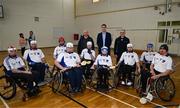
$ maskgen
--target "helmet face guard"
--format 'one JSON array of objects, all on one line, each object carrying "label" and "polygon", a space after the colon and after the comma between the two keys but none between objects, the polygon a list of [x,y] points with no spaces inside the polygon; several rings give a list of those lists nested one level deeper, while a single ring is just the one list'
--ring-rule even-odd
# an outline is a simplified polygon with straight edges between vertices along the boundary
[{"label": "helmet face guard", "polygon": [[106,47],[102,47],[101,49],[101,53],[105,55],[108,53],[108,48]]}]

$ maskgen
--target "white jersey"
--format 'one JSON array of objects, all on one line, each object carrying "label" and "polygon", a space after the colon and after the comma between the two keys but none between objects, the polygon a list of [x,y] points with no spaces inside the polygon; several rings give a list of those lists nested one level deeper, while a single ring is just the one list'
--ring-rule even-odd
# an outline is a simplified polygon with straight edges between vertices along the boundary
[{"label": "white jersey", "polygon": [[[82,57],[80,58],[83,58],[87,60],[92,60],[91,56],[88,52],[88,49],[86,48],[84,49],[83,49],[80,56]],[[93,50],[91,50],[91,53],[94,58],[95,58],[95,51]]]},{"label": "white jersey", "polygon": [[138,55],[134,52],[124,52],[121,57],[120,60],[120,62],[124,62],[125,66],[126,65],[132,66],[136,64],[135,63],[139,62],[139,60]]},{"label": "white jersey", "polygon": [[69,53],[65,52],[63,53],[61,53],[59,54],[57,59],[56,59],[60,64],[61,65],[64,67],[73,67],[77,65],[77,63],[80,63],[80,58],[78,54],[74,52],[73,53]]},{"label": "white jersey", "polygon": [[170,56],[166,56],[160,55],[158,52],[154,57],[152,63],[153,65],[154,63],[154,69],[159,72],[163,72],[162,73],[168,70],[172,70],[172,58]]},{"label": "white jersey", "polygon": [[42,58],[46,57],[44,55],[44,54],[41,49],[39,49],[33,50],[29,49],[27,50],[26,50],[23,57],[29,64],[40,63],[42,62]]},{"label": "white jersey", "polygon": [[104,56],[100,54],[99,54],[96,59],[94,63],[94,65],[98,65],[96,66],[101,65],[110,66],[108,67],[112,66],[112,61],[111,56],[107,55],[109,56]]},{"label": "white jersey", "polygon": [[8,71],[12,70],[13,69],[17,69],[21,68],[25,66],[25,64],[22,59],[22,58],[18,56],[16,57],[12,57],[14,58],[7,56],[4,60],[3,64],[7,70]]},{"label": "white jersey", "polygon": [[54,59],[58,59],[57,58],[60,53],[62,53],[66,51],[66,46],[65,45],[63,46],[57,46],[54,50],[54,51],[53,55]]},{"label": "white jersey", "polygon": [[146,51],[144,52],[143,52],[140,58],[140,61],[147,63],[151,63],[153,59],[153,57],[158,53],[156,52],[150,52]]}]

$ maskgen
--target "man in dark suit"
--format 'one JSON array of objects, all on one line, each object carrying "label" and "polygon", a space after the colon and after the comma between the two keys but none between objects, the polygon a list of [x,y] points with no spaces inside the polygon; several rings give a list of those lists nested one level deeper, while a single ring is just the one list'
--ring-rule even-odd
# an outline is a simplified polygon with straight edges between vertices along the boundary
[{"label": "man in dark suit", "polygon": [[90,41],[92,42],[92,50],[94,50],[94,43],[93,39],[89,36],[89,32],[86,30],[84,30],[83,33],[83,35],[81,36],[79,41],[78,44],[77,50],[78,54],[81,54],[82,50],[86,48],[87,46],[87,42]]},{"label": "man in dark suit", "polygon": [[110,33],[106,31],[107,27],[107,25],[106,24],[102,24],[101,26],[102,32],[98,34],[97,38],[97,42],[99,54],[101,53],[101,48],[104,46],[108,47],[108,53],[110,56],[110,47],[112,42],[112,38]]},{"label": "man in dark suit", "polygon": [[123,52],[127,51],[127,44],[130,43],[129,37],[128,39],[125,35],[126,33],[126,32],[123,28],[120,32],[120,36],[116,38],[114,46],[114,54],[116,58],[117,62],[116,60],[117,64]]}]

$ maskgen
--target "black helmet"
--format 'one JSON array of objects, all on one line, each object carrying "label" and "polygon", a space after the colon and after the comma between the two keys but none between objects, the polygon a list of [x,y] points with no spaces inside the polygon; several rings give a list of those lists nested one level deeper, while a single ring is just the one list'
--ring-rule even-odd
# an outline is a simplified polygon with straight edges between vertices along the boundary
[{"label": "black helmet", "polygon": [[168,47],[167,44],[162,44],[159,49],[166,49],[164,50],[168,51]]}]

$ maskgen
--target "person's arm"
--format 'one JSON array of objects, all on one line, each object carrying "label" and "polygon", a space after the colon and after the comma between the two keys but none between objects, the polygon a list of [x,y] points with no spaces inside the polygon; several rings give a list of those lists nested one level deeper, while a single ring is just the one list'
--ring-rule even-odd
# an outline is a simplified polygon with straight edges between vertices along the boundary
[{"label": "person's arm", "polygon": [[135,56],[134,55],[135,59],[135,60],[137,68],[139,73],[141,72],[140,66],[139,59],[138,55],[135,53],[134,52]]},{"label": "person's arm", "polygon": [[56,59],[57,57],[57,51],[56,50],[57,46],[54,50],[53,54],[53,58]]},{"label": "person's arm", "polygon": [[114,54],[116,57],[117,59],[117,39],[115,40],[114,49]]},{"label": "person's arm", "polygon": [[97,46],[100,47],[100,32],[97,36]]},{"label": "person's arm", "polygon": [[92,60],[95,61],[95,52],[94,49],[90,55]]},{"label": "person's arm", "polygon": [[112,37],[110,32],[109,34],[110,38],[109,43],[110,41],[109,46],[110,47],[112,43]]},{"label": "person's arm", "polygon": [[124,52],[121,56],[119,61],[116,66],[120,65],[120,64],[124,59],[124,54],[125,54]]},{"label": "person's arm", "polygon": [[93,38],[91,38],[92,46],[92,50],[95,50],[95,46],[94,43]]},{"label": "person's arm", "polygon": [[79,42],[78,43],[77,50],[78,54],[81,54],[81,45],[82,41],[82,37],[81,35]]},{"label": "person's arm", "polygon": [[46,63],[45,56],[43,52],[41,51],[43,50],[38,49],[40,50],[40,54],[42,63]]},{"label": "person's arm", "polygon": [[61,53],[62,54],[58,55],[58,57],[54,62],[55,66],[62,70],[64,70],[64,71],[68,69],[64,67],[59,63],[61,62],[63,57],[65,56]]}]

